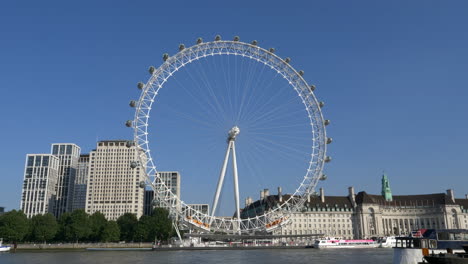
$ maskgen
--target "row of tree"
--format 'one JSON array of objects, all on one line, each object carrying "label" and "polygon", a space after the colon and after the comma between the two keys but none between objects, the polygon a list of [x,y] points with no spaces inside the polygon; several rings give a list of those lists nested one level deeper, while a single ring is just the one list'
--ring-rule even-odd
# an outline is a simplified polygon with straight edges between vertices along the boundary
[{"label": "row of tree", "polygon": [[174,235],[171,221],[168,217],[168,210],[161,208],[156,208],[151,216],[143,216],[137,219],[136,215],[130,213],[126,213],[118,218],[117,221],[108,221],[102,213],[98,212],[91,215],[87,214],[84,210],[76,210],[70,213],[65,213],[60,216],[58,220],[51,214],[36,215],[29,219],[26,216],[23,212],[14,210],[6,213],[0,216],[0,237],[9,242],[38,242],[42,243],[51,242],[115,242],[120,241],[133,242],[149,242],[157,240],[165,241]]}]

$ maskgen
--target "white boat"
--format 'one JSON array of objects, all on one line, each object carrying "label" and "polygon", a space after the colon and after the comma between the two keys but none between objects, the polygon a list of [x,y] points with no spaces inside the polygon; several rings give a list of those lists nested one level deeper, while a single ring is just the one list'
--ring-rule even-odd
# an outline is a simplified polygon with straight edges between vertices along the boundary
[{"label": "white boat", "polygon": [[5,252],[10,251],[11,247],[9,246],[4,246],[2,245],[3,241],[3,239],[0,239],[0,252]]},{"label": "white boat", "polygon": [[379,246],[379,245],[376,241],[368,239],[356,240],[350,240],[340,239],[330,238],[328,239],[321,239],[316,241],[314,245],[315,248],[375,248]]},{"label": "white boat", "polygon": [[392,248],[396,246],[396,238],[395,236],[389,236],[391,237],[386,237],[380,238],[378,241],[380,249],[381,248]]}]

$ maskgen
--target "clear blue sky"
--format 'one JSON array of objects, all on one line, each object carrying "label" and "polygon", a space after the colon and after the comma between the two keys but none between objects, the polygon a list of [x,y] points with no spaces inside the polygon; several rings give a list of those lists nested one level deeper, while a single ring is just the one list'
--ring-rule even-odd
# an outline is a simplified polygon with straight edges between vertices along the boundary
[{"label": "clear blue sky", "polygon": [[[66,1],[8,1],[0,4],[0,85],[2,100],[0,106],[2,145],[0,152],[0,205],[12,210],[19,207],[26,153],[48,153],[51,143],[70,142],[77,143],[85,154],[95,147],[96,140],[131,138],[131,131],[123,126],[124,121],[133,117],[127,103],[139,95],[134,83],[148,78],[147,67],[151,65],[159,66],[163,52],[175,53],[179,43],[192,44],[198,36],[210,41],[218,33],[228,40],[238,34],[243,41],[258,40],[263,47],[275,47],[279,56],[292,58],[293,66],[306,72],[305,79],[317,85],[316,96],[326,102],[323,115],[332,121],[327,133],[335,139],[329,150],[334,161],[325,169],[330,179],[321,185],[327,194],[346,195],[348,185],[372,193],[380,193],[380,178],[383,169],[389,176],[394,194],[416,194],[442,192],[453,187],[458,198],[468,192],[468,103],[468,14],[468,3],[464,1],[221,1]],[[187,196],[199,194],[184,185]],[[175,132],[173,137],[181,137],[183,133]],[[183,175],[190,175],[187,167]],[[285,167],[295,165],[285,162]]]}]

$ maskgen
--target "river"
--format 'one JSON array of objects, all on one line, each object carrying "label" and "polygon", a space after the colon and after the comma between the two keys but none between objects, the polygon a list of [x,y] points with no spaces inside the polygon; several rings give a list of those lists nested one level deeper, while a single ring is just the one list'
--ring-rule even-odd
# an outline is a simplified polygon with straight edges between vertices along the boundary
[{"label": "river", "polygon": [[120,264],[128,263],[137,264],[150,264],[161,263],[165,264],[176,263],[204,264],[219,263],[225,264],[238,263],[253,263],[257,264],[266,263],[270,264],[279,263],[305,263],[330,264],[334,263],[359,264],[365,263],[374,264],[392,264],[393,249],[383,249],[378,248],[374,249],[299,249],[259,250],[215,250],[183,251],[69,251],[25,251],[14,253],[0,253],[0,264],[21,264],[25,263],[32,264],[76,264],[80,263],[91,264],[97,263]]}]

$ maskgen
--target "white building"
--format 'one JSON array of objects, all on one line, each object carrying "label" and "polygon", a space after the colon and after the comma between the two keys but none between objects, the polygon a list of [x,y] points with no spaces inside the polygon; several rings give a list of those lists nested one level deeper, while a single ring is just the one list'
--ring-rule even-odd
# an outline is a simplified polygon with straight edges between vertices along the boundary
[{"label": "white building", "polygon": [[[154,207],[161,207],[171,211],[171,207],[166,204],[160,202],[162,198],[168,201],[172,205],[179,211],[181,210],[180,198],[181,192],[180,194],[181,177],[180,173],[176,171],[160,171],[159,174],[160,179],[156,181],[156,186],[160,186],[161,190],[155,195],[153,189],[146,190],[145,199],[145,214],[149,215]],[[168,188],[169,188],[172,194],[171,196],[167,191],[163,191]],[[180,199],[176,199],[175,195]],[[164,185],[161,184],[164,183]]]},{"label": "white building", "polygon": [[[415,195],[392,195],[386,175],[382,179],[382,193],[378,195],[367,194],[364,190],[355,195],[353,187],[348,187],[348,196],[325,196],[322,187],[319,194],[315,196],[309,196],[302,209],[298,212],[290,213],[290,223],[274,230],[274,234],[293,235],[319,234],[330,237],[359,238],[365,238],[400,235],[407,235],[411,232],[420,229],[468,229],[468,195],[463,199],[456,199],[452,190],[442,193]],[[268,190],[262,191],[259,200],[246,199],[246,205],[241,214],[241,218],[250,218],[261,215],[289,199],[291,195],[282,195],[279,187],[278,195],[269,195]]]},{"label": "white building", "polygon": [[[162,182],[164,182],[165,187],[170,189],[172,193],[172,194],[176,195],[179,199],[174,199],[170,197],[169,196],[167,192],[160,192],[154,197],[155,201],[154,202],[155,206],[165,208],[169,210],[171,209],[166,206],[159,203],[159,199],[162,199],[171,200],[179,212],[181,208],[180,199],[181,195],[180,191],[181,177],[180,173],[176,171],[160,171],[162,172],[158,172],[160,178]],[[162,197],[165,193],[167,197]]]},{"label": "white building", "polygon": [[86,198],[87,182],[89,170],[89,154],[83,154],[79,157],[77,170],[76,175],[74,181],[73,195],[72,204],[72,211],[79,209],[85,209],[86,203]]},{"label": "white building", "polygon": [[28,154],[26,158],[22,195],[20,208],[25,213],[28,218],[38,214],[52,213],[53,211],[55,200],[55,190],[58,177],[59,160],[56,156],[48,154]]},{"label": "white building", "polygon": [[73,190],[76,173],[78,166],[78,161],[80,154],[80,147],[75,144],[71,143],[57,143],[52,145],[52,155],[53,155],[59,158],[59,163],[58,176],[56,190],[56,197],[55,206],[53,212],[56,217],[58,217],[65,212],[70,212],[72,209]]},{"label": "white building", "polygon": [[[187,204],[187,206],[194,210],[198,211],[204,214],[206,214],[208,215],[210,211],[209,210],[209,204]],[[184,207],[185,217],[189,217],[192,216],[192,211],[190,210],[186,210]]]},{"label": "white building", "polygon": [[[98,141],[96,150],[90,152],[90,161],[87,188],[86,212],[90,214],[99,211],[105,215],[108,220],[115,220],[125,213],[134,213],[139,219],[143,214],[144,188],[140,188],[140,182],[144,180],[144,169],[138,164],[138,156],[140,152],[126,140],[109,140],[107,141]],[[132,162],[137,162],[136,168],[131,167]]]}]

